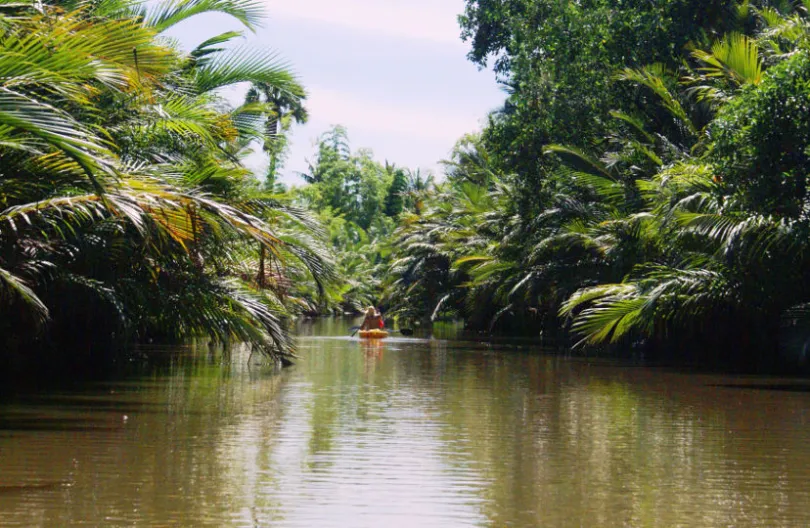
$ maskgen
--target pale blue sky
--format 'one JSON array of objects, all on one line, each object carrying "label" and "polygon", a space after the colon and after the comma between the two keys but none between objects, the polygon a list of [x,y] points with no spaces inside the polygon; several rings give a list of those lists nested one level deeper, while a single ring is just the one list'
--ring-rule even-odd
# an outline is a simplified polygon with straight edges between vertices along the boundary
[{"label": "pale blue sky", "polygon": [[[314,140],[332,125],[341,124],[348,129],[353,148],[371,148],[379,161],[386,159],[401,166],[439,171],[437,162],[446,157],[460,135],[480,129],[488,112],[498,107],[505,98],[490,71],[480,71],[466,60],[467,44],[461,42],[456,17],[464,8],[464,0],[267,0],[267,21],[255,34],[246,33],[246,43],[252,46],[277,50],[290,63],[309,94],[307,105],[311,117],[307,125],[295,127],[283,182],[301,183],[293,173],[307,169],[306,159],[314,156]],[[238,28],[238,24],[221,15],[202,15],[178,26],[170,32],[188,49],[215,34]],[[251,156],[249,164],[260,171],[265,162],[262,156]]]}]

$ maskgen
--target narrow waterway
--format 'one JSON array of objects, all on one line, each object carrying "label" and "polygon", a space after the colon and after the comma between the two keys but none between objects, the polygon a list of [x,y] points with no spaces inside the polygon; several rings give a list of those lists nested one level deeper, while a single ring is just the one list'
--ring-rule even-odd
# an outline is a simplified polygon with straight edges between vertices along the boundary
[{"label": "narrow waterway", "polygon": [[0,526],[274,526],[283,527],[592,526],[810,526],[810,383],[794,380],[716,376],[548,355],[526,348],[455,341],[396,338],[370,343],[346,338],[348,322],[325,321],[302,326],[299,347],[301,362],[277,375],[237,354],[226,367],[216,355],[190,350],[165,353],[172,358],[121,381],[84,385],[79,389],[20,394],[0,403]]}]

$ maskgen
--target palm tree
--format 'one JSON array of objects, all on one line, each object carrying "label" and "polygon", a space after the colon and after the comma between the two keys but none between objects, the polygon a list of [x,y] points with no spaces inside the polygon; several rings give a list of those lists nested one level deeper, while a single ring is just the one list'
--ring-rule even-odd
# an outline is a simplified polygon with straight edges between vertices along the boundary
[{"label": "palm tree", "polygon": [[[621,281],[585,287],[575,294],[561,307],[561,315],[571,317],[573,330],[590,343],[625,341],[632,338],[647,338],[690,345],[680,347],[687,350],[702,340],[715,355],[721,350],[736,350],[737,359],[754,350],[758,360],[777,356],[769,353],[780,341],[786,322],[795,332],[801,326],[808,293],[807,279],[802,271],[807,264],[805,204],[801,193],[789,192],[790,200],[772,194],[779,172],[792,170],[787,166],[775,171],[766,161],[736,156],[758,148],[779,158],[785,143],[778,143],[782,133],[794,142],[801,132],[784,129],[781,106],[807,97],[793,88],[797,79],[806,76],[806,60],[800,54],[778,53],[763,61],[760,45],[785,50],[787,41],[800,42],[803,13],[791,15],[788,22],[776,10],[760,10],[765,32],[754,38],[733,34],[717,40],[710,52],[695,51],[692,55],[700,67],[688,69],[682,81],[698,103],[710,102],[713,122],[699,131],[705,149],[684,151],[671,163],[661,167],[654,177],[635,182],[646,202],[645,213],[652,219],[664,250],[654,262],[641,261]],[[771,132],[756,132],[758,111],[767,117],[760,121]],[[778,144],[752,145],[745,142],[761,141],[765,136]],[[728,157],[737,157],[732,168],[722,169]],[[755,176],[733,173],[753,169]],[[720,130],[738,131],[726,138]],[[764,182],[758,188],[756,179],[760,174]],[[799,346],[806,347],[806,333]],[[701,155],[692,159],[689,152]],[[782,59],[784,66],[774,67]]]},{"label": "palm tree", "polygon": [[[0,178],[0,309],[4,316],[4,336],[30,340],[80,338],[76,330],[86,325],[88,344],[98,334],[178,338],[204,333],[218,340],[241,339],[273,357],[289,354],[293,349],[284,323],[288,310],[280,280],[289,266],[299,266],[318,282],[328,280],[331,268],[308,235],[316,226],[303,215],[269,199],[251,195],[251,177],[236,155],[246,139],[259,133],[253,125],[256,110],[247,106],[223,114],[213,90],[237,82],[263,83],[291,96],[303,92],[293,76],[272,54],[241,49],[212,50],[211,46],[228,40],[227,35],[212,39],[188,57],[167,46],[155,35],[178,21],[208,10],[224,11],[251,26],[256,22],[256,3],[200,0],[162,4],[146,16],[129,2],[101,3],[90,17],[87,8],[44,4],[0,6],[8,15],[0,57],[0,153],[5,161]],[[267,253],[279,277],[275,288],[259,290],[239,277],[230,254],[247,243],[258,243]]]},{"label": "palm tree", "polygon": [[264,104],[266,118],[263,149],[271,157],[266,177],[265,187],[269,189],[273,188],[286,146],[286,139],[284,135],[292,122],[299,124],[307,123],[308,114],[303,102],[306,96],[303,91],[295,92],[280,89],[276,86],[263,82],[257,82],[251,86],[246,96],[246,105]]},{"label": "palm tree", "polygon": [[402,194],[405,199],[403,206],[404,209],[412,211],[417,215],[421,215],[424,207],[424,201],[426,196],[433,188],[435,184],[434,176],[430,174],[423,176],[420,169],[407,170],[407,180],[405,189]]}]

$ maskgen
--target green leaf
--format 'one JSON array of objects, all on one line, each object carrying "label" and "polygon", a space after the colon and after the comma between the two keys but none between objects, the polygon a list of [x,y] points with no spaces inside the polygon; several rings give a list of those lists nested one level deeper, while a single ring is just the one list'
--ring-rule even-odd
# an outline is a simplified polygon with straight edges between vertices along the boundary
[{"label": "green leaf", "polygon": [[183,21],[200,14],[214,12],[224,13],[231,16],[239,21],[252,31],[259,27],[265,12],[264,3],[259,0],[165,0],[160,2],[146,15],[144,23],[148,27],[154,28],[157,32],[162,32]]}]

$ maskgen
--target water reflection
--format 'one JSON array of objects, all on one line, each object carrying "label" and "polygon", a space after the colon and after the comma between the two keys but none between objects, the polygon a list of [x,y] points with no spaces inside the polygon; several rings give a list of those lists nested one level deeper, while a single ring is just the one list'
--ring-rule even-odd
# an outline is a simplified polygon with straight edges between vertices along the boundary
[{"label": "water reflection", "polygon": [[223,367],[217,355],[185,353],[135,379],[68,392],[21,395],[0,407],[0,525],[39,526],[87,525],[386,526],[804,526],[810,524],[810,431],[807,426],[809,395],[803,391],[770,390],[762,385],[793,387],[797,381],[727,378],[640,368],[542,354],[511,346],[400,338],[376,341],[348,339],[348,322],[328,320],[302,327],[301,363],[279,375],[247,362],[244,352]]}]

